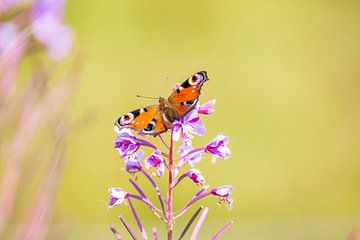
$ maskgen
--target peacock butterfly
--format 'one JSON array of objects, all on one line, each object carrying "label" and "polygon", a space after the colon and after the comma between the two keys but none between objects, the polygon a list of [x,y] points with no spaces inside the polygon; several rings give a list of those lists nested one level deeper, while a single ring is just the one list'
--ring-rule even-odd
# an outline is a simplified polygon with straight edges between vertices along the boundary
[{"label": "peacock butterfly", "polygon": [[132,111],[122,116],[115,122],[115,126],[119,128],[129,128],[140,131],[144,134],[156,136],[170,129],[174,121],[179,119],[195,107],[198,101],[203,83],[208,80],[207,71],[200,71],[189,78],[181,84],[177,86],[167,100],[163,97],[159,97],[159,105],[153,105]]}]

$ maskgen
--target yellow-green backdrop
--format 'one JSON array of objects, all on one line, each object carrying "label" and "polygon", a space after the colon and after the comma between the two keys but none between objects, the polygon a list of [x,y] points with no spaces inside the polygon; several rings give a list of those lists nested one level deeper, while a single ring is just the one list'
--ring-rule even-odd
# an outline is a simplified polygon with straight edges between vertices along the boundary
[{"label": "yellow-green backdrop", "polygon": [[[112,239],[113,235],[105,229],[111,224],[127,237],[117,216],[121,214],[134,223],[127,206],[108,209],[106,205],[108,200],[107,188],[113,186],[131,189],[123,162],[113,147],[114,138],[113,123],[118,116],[143,106],[156,103],[156,100],[135,98],[136,94],[168,97],[174,83],[180,82],[197,70],[207,70],[210,78],[203,88],[201,101],[217,99],[215,114],[203,118],[207,128],[206,136],[196,138],[195,146],[209,142],[219,131],[230,137],[231,158],[217,161],[213,166],[208,155],[198,166],[212,186],[233,184],[234,208],[229,212],[225,206],[217,207],[215,197],[201,202],[211,208],[200,239],[206,239],[231,218],[236,222],[222,239],[344,239],[358,219],[360,211],[360,107],[360,2],[347,0],[318,1],[160,1],[108,0],[104,1],[70,1],[66,10],[68,22],[77,32],[77,51],[86,61],[73,106],[75,126],[68,151],[69,161],[56,203],[58,221],[71,225],[69,239]],[[175,194],[177,209],[199,188],[187,182]],[[138,205],[147,230],[152,226],[163,227],[147,209]],[[150,195],[151,189],[140,176],[139,181]],[[179,220],[176,227],[181,228],[185,222]],[[163,181],[161,187],[167,186]]]}]

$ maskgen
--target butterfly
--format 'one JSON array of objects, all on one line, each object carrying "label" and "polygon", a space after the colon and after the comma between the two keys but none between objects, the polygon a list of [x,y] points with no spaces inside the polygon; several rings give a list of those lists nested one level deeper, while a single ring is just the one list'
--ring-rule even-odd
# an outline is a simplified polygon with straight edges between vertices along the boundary
[{"label": "butterfly", "polygon": [[208,80],[207,71],[201,71],[196,73],[175,88],[167,100],[163,97],[159,97],[159,105],[152,105],[132,111],[122,116],[115,122],[115,126],[120,129],[125,128],[130,128],[141,132],[146,135],[151,135],[156,136],[166,131],[171,128],[172,124],[175,120],[178,120],[185,115],[195,107],[199,99],[201,89],[204,82]]}]

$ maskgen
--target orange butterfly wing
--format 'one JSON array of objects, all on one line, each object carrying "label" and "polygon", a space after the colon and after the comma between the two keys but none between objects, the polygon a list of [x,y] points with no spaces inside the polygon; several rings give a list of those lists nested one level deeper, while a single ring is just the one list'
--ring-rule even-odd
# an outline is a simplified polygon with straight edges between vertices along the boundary
[{"label": "orange butterfly wing", "polygon": [[142,131],[145,134],[153,135],[155,136],[163,132],[168,131],[163,121],[161,111],[159,110],[159,106],[154,105],[150,106],[135,110],[124,115],[117,120],[115,124],[119,129],[124,128],[130,128],[138,131]]},{"label": "orange butterfly wing", "polygon": [[179,117],[181,117],[194,108],[196,104],[201,93],[201,88],[204,82],[208,80],[207,71],[200,71],[189,78],[185,81],[179,86],[173,92],[168,99],[168,101],[171,105],[177,112]]}]

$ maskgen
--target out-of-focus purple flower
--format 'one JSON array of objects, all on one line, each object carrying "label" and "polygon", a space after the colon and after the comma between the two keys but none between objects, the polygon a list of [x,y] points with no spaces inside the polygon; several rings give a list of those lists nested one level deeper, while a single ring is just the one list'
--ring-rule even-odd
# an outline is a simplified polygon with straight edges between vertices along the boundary
[{"label": "out-of-focus purple flower", "polygon": [[232,207],[233,201],[234,200],[230,199],[231,192],[233,188],[231,185],[225,185],[227,186],[223,186],[215,188],[210,191],[211,194],[219,197],[219,199],[218,203],[221,204],[222,202],[226,202],[229,206],[230,210]]},{"label": "out-of-focus purple flower", "polygon": [[174,131],[172,136],[174,141],[178,141],[180,139],[180,135],[186,145],[190,144],[192,139],[194,138],[193,134],[197,135],[202,136],[205,134],[206,130],[204,125],[202,121],[198,116],[197,111],[196,109],[192,110],[178,121],[174,121],[172,126]]},{"label": "out-of-focus purple flower", "polygon": [[128,193],[123,190],[124,189],[118,188],[109,188],[108,190],[110,194],[110,200],[108,204],[109,208],[120,205],[124,202],[127,197],[128,199]]},{"label": "out-of-focus purple flower", "polygon": [[66,4],[67,0],[36,0],[33,7],[32,12],[32,19],[34,19],[42,15],[46,14],[50,14],[59,19],[60,20],[62,20],[63,16],[64,8]]},{"label": "out-of-focus purple flower", "polygon": [[194,183],[203,185],[205,182],[205,178],[200,174],[202,174],[201,171],[200,171],[196,169],[190,169],[187,174],[187,175]]},{"label": "out-of-focus purple flower", "polygon": [[215,99],[208,101],[201,105],[198,105],[196,108],[199,114],[203,114],[208,115],[212,114],[215,110],[212,108],[215,103],[216,103],[216,99]]},{"label": "out-of-focus purple flower", "polygon": [[146,159],[144,160],[144,164],[147,169],[154,168],[157,170],[154,174],[153,172],[154,175],[159,177],[163,175],[165,170],[165,166],[163,157],[161,155],[161,150],[157,149]]},{"label": "out-of-focus purple flower", "polygon": [[51,14],[44,14],[35,19],[32,24],[32,30],[35,37],[40,43],[44,44],[47,50],[49,55],[53,60],[57,61],[62,60],[67,57],[70,51],[72,46],[74,33],[73,33],[72,29],[58,21],[58,19]]},{"label": "out-of-focus purple flower", "polygon": [[[189,164],[193,165],[201,161],[202,156],[200,151],[198,152],[193,153],[195,154],[191,154],[183,160],[186,160],[184,161],[191,163]],[[184,156],[188,154],[189,152],[193,150],[193,147],[191,145],[187,145],[183,144],[178,150],[178,154],[183,157]]]},{"label": "out-of-focus purple flower", "polygon": [[139,149],[140,145],[135,136],[132,134],[130,129],[124,128],[118,131],[118,135],[115,141],[115,147],[123,158],[124,157],[127,155],[130,155],[134,153]]},{"label": "out-of-focus purple flower", "polygon": [[61,60],[68,56],[73,43],[74,34],[71,28],[63,24],[63,13],[66,0],[37,0],[34,5],[32,12],[32,30],[35,37],[40,43],[44,44],[47,50],[49,55],[52,59],[56,61]]},{"label": "out-of-focus purple flower", "polygon": [[228,137],[225,136],[221,134],[218,134],[215,138],[214,140],[213,140],[206,146],[205,151],[207,153],[213,154],[213,157],[212,162],[214,163],[218,157],[223,159],[227,159],[230,155],[230,150],[227,146],[228,140],[229,142]]},{"label": "out-of-focus purple flower", "polygon": [[141,170],[142,167],[141,164],[142,157],[144,156],[144,152],[145,151],[141,150],[136,153],[134,153],[130,155],[125,156],[125,165],[126,171],[133,174]]},{"label": "out-of-focus purple flower", "polygon": [[13,8],[21,4],[24,1],[14,0],[0,0],[0,14],[5,12],[12,8]]},{"label": "out-of-focus purple flower", "polygon": [[11,47],[16,41],[18,37],[18,29],[17,25],[11,22],[5,22],[7,23],[0,24],[0,60],[3,56]]}]

